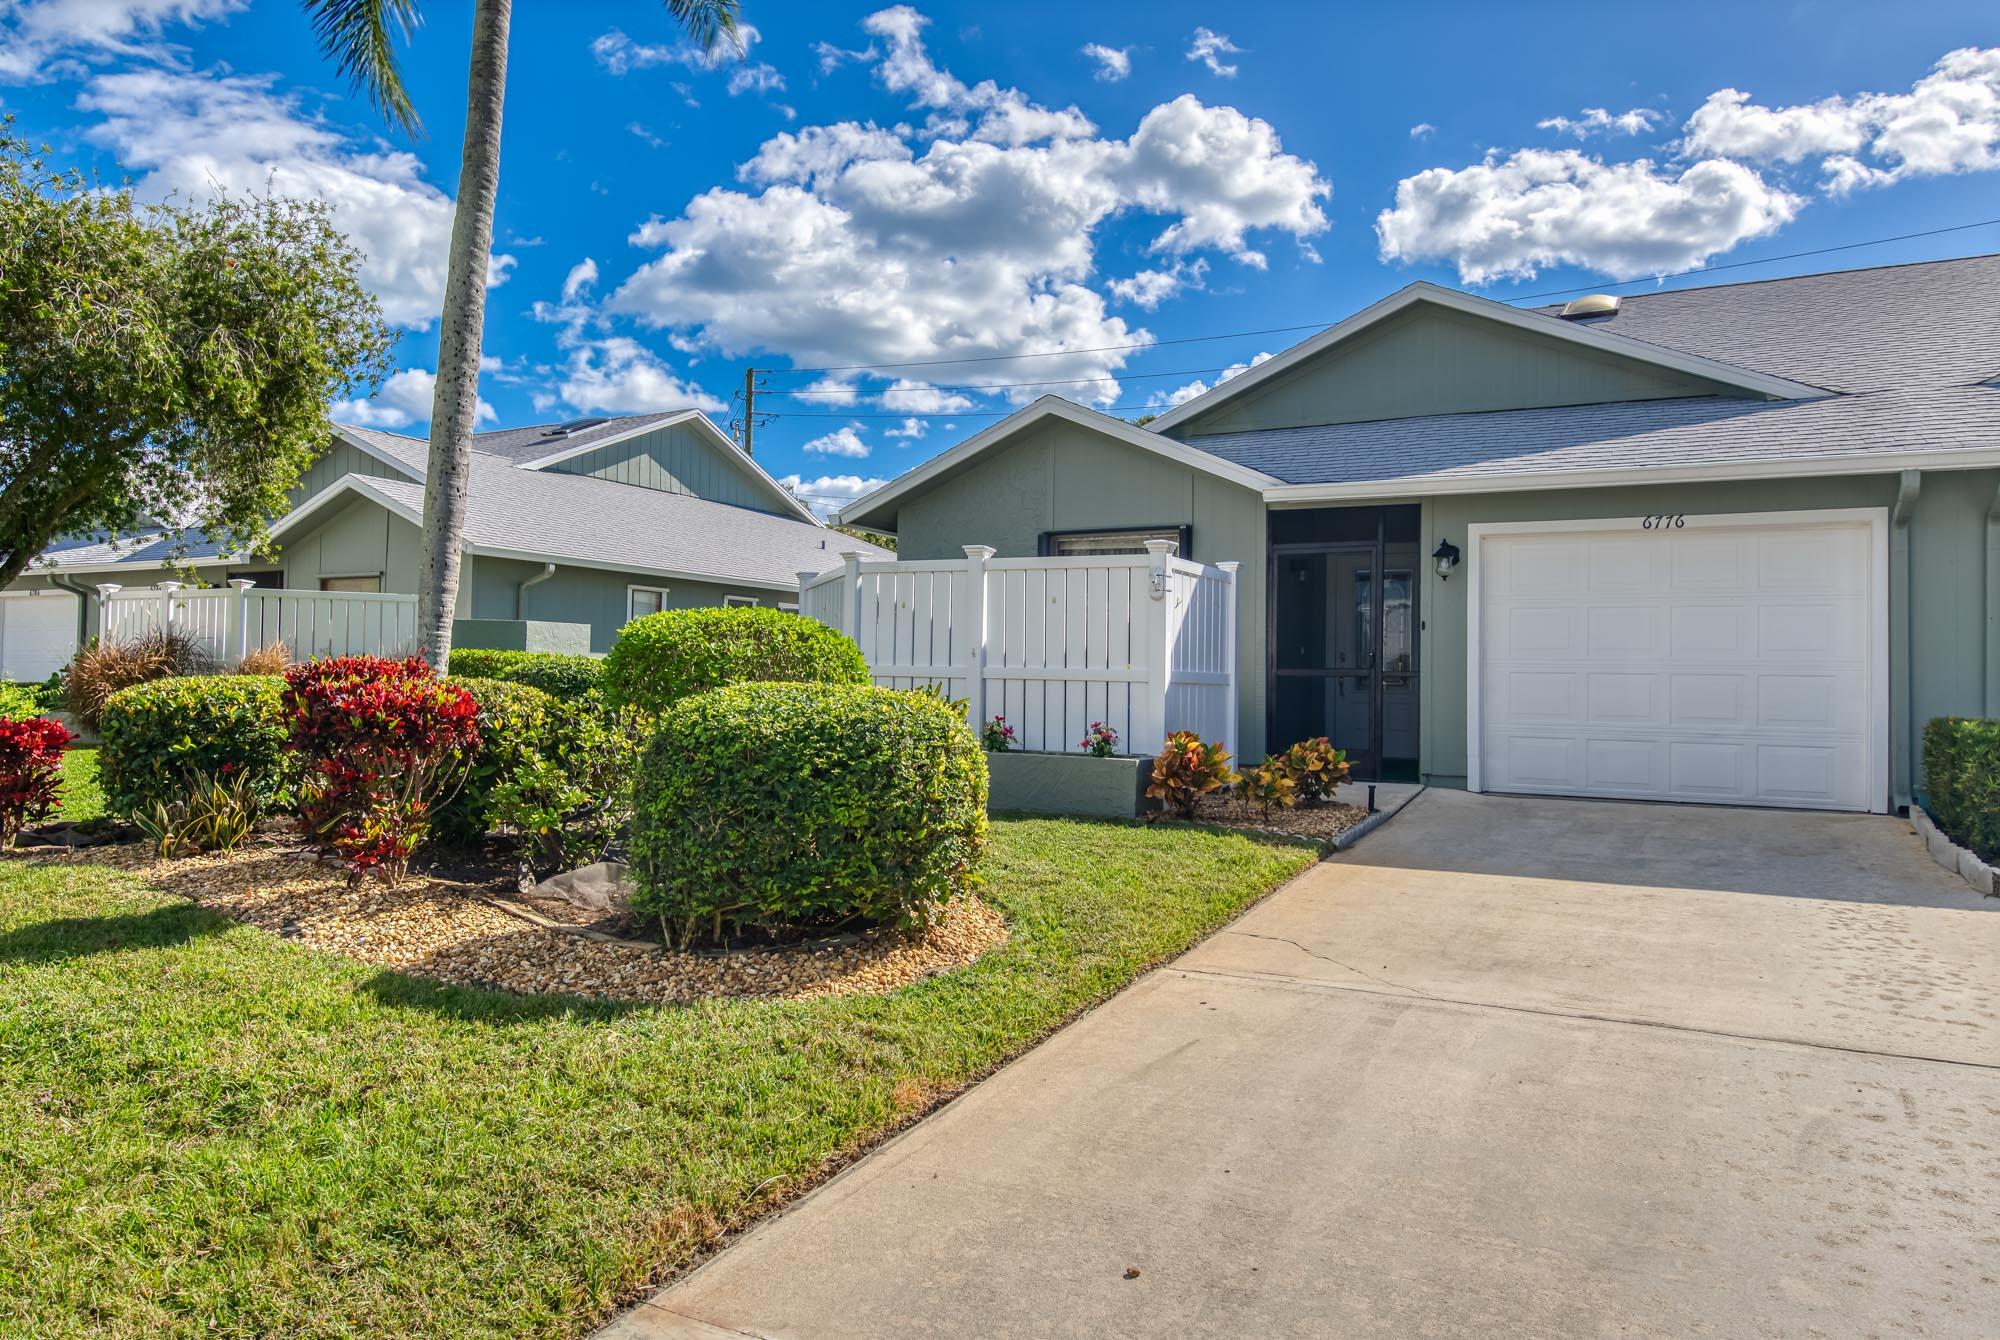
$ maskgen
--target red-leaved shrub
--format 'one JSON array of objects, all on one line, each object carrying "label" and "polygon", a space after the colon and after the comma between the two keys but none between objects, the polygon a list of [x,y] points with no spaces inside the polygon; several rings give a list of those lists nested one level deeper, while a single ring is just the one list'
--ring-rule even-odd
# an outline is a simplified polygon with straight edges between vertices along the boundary
[{"label": "red-leaved shrub", "polygon": [[10,849],[23,825],[43,818],[54,804],[63,749],[73,736],[60,722],[44,718],[12,719],[0,717],[0,849]]},{"label": "red-leaved shrub", "polygon": [[283,706],[293,746],[304,760],[307,772],[299,814],[309,836],[325,852],[348,864],[351,884],[371,875],[393,885],[406,874],[412,856],[428,835],[433,814],[463,783],[468,762],[479,744],[476,701],[463,687],[440,680],[422,660],[355,656],[315,660],[287,669]]}]

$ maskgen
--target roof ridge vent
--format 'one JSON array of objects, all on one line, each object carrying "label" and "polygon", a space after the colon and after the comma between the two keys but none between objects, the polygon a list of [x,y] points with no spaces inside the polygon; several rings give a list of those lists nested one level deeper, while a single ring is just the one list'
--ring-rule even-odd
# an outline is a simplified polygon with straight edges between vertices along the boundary
[{"label": "roof ridge vent", "polygon": [[544,430],[541,435],[544,439],[564,438],[574,433],[610,422],[608,417],[599,416],[576,418],[551,427]]},{"label": "roof ridge vent", "polygon": [[1618,296],[1607,294],[1591,294],[1568,301],[1560,310],[1559,315],[1564,320],[1576,320],[1590,317],[1614,315],[1618,312],[1621,300]]}]

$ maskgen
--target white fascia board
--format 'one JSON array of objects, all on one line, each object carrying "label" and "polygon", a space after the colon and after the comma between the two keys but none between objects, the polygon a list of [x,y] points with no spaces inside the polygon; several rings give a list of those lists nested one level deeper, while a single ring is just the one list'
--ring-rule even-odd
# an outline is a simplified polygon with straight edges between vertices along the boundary
[{"label": "white fascia board", "polygon": [[789,512],[817,526],[824,525],[814,513],[780,484],[750,456],[744,453],[730,436],[698,410],[687,410],[662,419],[605,436],[529,461],[518,463],[517,468],[541,471],[582,454],[620,443],[649,432],[688,422],[709,437],[715,446],[728,450],[730,461],[745,467],[781,501]]},{"label": "white fascia board", "polygon": [[1832,393],[1821,388],[1572,322],[1563,321],[1473,295],[1420,281],[1409,285],[1331,327],[1166,412],[1147,425],[1147,431],[1163,432],[1217,407],[1416,304],[1427,303],[1515,328],[1734,386],[1769,398],[1791,400],[1822,398]]},{"label": "white fascia board", "polygon": [[1667,467],[1612,467],[1567,471],[1432,477],[1417,476],[1350,483],[1287,485],[1263,491],[1268,504],[1300,504],[1434,496],[1773,479],[1882,474],[1904,470],[1943,471],[1984,469],[2000,466],[2000,447],[1941,451],[1850,454],[1754,461],[1715,462]]},{"label": "white fascia board", "polygon": [[1044,396],[871,493],[858,498],[833,514],[843,525],[905,495],[986,450],[1045,419],[1057,418],[1258,492],[1281,484],[1280,479],[1229,461],[1055,395]]}]

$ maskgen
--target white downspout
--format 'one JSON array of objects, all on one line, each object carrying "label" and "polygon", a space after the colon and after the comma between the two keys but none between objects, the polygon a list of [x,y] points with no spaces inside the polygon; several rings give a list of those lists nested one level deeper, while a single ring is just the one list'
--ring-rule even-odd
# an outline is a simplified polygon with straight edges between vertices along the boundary
[{"label": "white downspout", "polygon": [[541,573],[522,582],[517,589],[515,619],[525,620],[525,596],[528,589],[552,578],[556,573],[557,565],[552,562],[548,562]]}]

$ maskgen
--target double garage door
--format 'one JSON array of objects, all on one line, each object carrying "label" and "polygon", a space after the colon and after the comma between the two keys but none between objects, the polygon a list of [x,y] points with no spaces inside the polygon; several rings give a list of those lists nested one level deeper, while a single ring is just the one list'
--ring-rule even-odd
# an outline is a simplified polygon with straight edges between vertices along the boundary
[{"label": "double garage door", "polygon": [[41,680],[68,663],[77,650],[77,597],[66,592],[0,594],[0,680],[28,682]]},{"label": "double garage door", "polygon": [[1474,790],[1878,811],[1887,805],[1886,520],[1879,511],[1698,517],[1674,515],[1538,526],[1472,528],[1470,784]]}]

